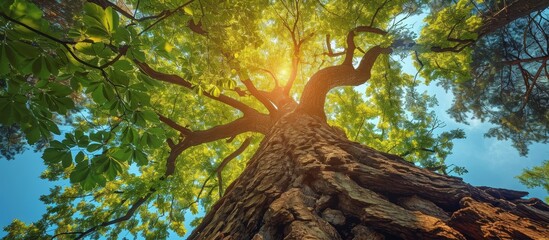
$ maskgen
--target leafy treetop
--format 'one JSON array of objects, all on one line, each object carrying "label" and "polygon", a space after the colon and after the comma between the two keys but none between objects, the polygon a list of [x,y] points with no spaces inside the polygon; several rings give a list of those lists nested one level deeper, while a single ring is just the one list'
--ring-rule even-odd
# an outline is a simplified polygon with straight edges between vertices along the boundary
[{"label": "leafy treetop", "polygon": [[[52,188],[50,194],[41,198],[48,206],[48,211],[39,222],[28,225],[17,220],[5,228],[11,238],[116,237],[124,231],[149,238],[166,238],[169,229],[182,236],[187,231],[183,225],[186,211],[197,214],[200,204],[207,210],[239,174],[263,137],[283,114],[296,109],[325,118],[332,124],[340,127],[351,139],[403,157],[423,167],[446,174],[451,172],[464,173],[464,168],[446,166],[445,159],[451,152],[453,139],[465,138],[462,130],[438,131],[443,125],[431,109],[437,100],[417,90],[420,83],[416,78],[401,71],[399,53],[407,54],[412,46],[422,74],[427,80],[442,79],[458,84],[467,81],[473,49],[467,47],[484,33],[474,32],[488,22],[478,16],[470,1],[460,1],[448,8],[430,14],[417,44],[404,44],[416,37],[402,20],[429,7],[425,1],[389,0],[373,4],[350,1],[231,1],[131,1],[115,4],[108,1],[90,0],[81,5],[57,4],[37,6],[24,0],[8,0],[0,3],[0,111],[0,131],[7,133],[1,140],[3,156],[11,157],[27,143],[38,148],[45,147],[43,158],[48,167],[41,177],[51,180],[69,179],[72,186]],[[370,79],[365,89],[346,87],[329,92],[334,87],[359,85]],[[59,18],[54,10],[76,14]],[[457,49],[440,39],[458,43]],[[354,76],[343,81],[341,73]]]}]

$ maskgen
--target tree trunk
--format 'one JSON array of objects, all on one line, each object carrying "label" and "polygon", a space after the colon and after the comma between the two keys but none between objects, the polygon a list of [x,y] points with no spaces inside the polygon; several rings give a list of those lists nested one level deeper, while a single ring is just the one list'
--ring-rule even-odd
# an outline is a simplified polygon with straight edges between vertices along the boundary
[{"label": "tree trunk", "polygon": [[440,175],[417,167],[399,157],[377,151],[348,140],[341,131],[329,126],[321,118],[293,112],[282,118],[265,137],[260,147],[240,177],[228,187],[225,196],[218,201],[188,239],[412,239],[546,239],[549,235],[549,207],[538,199],[523,200],[524,192],[483,187],[477,188],[463,182],[460,178]]}]

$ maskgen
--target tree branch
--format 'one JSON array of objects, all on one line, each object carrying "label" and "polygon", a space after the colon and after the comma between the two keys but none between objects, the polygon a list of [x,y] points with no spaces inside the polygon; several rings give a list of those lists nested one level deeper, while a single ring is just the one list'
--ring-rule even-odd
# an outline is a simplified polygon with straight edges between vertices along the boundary
[{"label": "tree branch", "polygon": [[145,32],[149,30],[157,24],[170,16],[184,8],[186,6],[195,1],[193,0],[191,0],[183,4],[172,10],[166,10],[159,14],[160,17],[154,22],[150,25],[141,31],[138,35],[139,36],[143,34]]},{"label": "tree branch", "polygon": [[221,174],[225,166],[233,159],[242,153],[249,145],[251,141],[251,140],[248,136],[243,142],[239,148],[230,154],[225,158],[223,160],[217,168],[216,171],[217,176],[218,180],[219,192],[220,199],[223,195],[223,189],[222,176]]},{"label": "tree branch", "polygon": [[[524,96],[524,99],[522,104],[518,112],[522,112],[526,106],[529,100],[529,97],[543,69],[547,66],[547,62],[543,62],[543,63],[539,68],[535,75],[532,79],[532,83],[528,88]],[[528,81],[527,78],[526,81]]]},{"label": "tree branch", "polygon": [[539,61],[549,61],[549,55],[544,55],[546,56],[532,57],[534,58],[520,59],[512,60],[499,62],[496,64],[505,65],[513,65],[521,63],[525,63]]},{"label": "tree branch", "polygon": [[[193,86],[192,84],[181,77],[177,75],[159,72],[151,68],[148,64],[134,60],[134,61],[143,73],[152,78],[161,81],[181,86],[186,88],[192,90]],[[221,94],[217,97],[214,96],[204,91],[203,95],[209,98],[223,103],[234,108],[239,110],[245,114],[254,114],[258,113],[256,110],[237,100],[229,97],[225,95]]]},{"label": "tree branch", "polygon": [[188,128],[178,124],[174,121],[172,119],[168,118],[163,115],[159,113],[156,114],[159,116],[159,120],[161,121],[172,128],[180,132],[184,135],[188,135],[192,133],[192,132],[193,131]]},{"label": "tree branch", "polygon": [[342,86],[357,86],[367,81],[371,75],[370,71],[379,55],[382,54],[386,54],[391,52],[391,48],[385,48],[378,46],[376,46],[367,51],[356,70],[352,65],[343,64],[338,66],[333,66],[322,69],[315,73],[308,82],[305,87],[297,110],[303,111],[309,114],[321,117],[325,119],[324,108],[325,97],[329,90],[335,87]]},{"label": "tree branch", "polygon": [[352,62],[354,55],[354,51],[356,48],[354,41],[355,34],[361,32],[373,33],[381,35],[385,35],[388,33],[385,31],[381,30],[381,29],[368,26],[359,26],[348,32],[347,39],[346,38],[347,47],[345,51],[346,53],[344,61],[341,65],[345,65],[352,66]]},{"label": "tree branch", "polygon": [[98,5],[105,9],[108,7],[110,7],[114,10],[128,18],[132,20],[137,20],[131,13],[123,9],[119,6],[107,0],[87,0],[87,1]]},{"label": "tree branch", "polygon": [[263,104],[267,109],[270,113],[272,113],[276,112],[276,110],[271,101],[261,92],[257,89],[251,81],[250,79],[246,79],[241,81],[243,82],[243,83],[251,94]]},{"label": "tree branch", "polygon": [[376,17],[379,12],[390,0],[385,0],[376,10],[373,16],[369,25],[371,27],[373,27],[374,22]]},{"label": "tree branch", "polygon": [[[244,117],[224,125],[217,126],[207,130],[191,132],[189,134],[185,139],[172,148],[166,162],[166,171],[164,175],[160,180],[164,180],[175,173],[176,159],[184,150],[189,148],[189,147],[239,134],[248,131],[259,129],[256,119],[249,117]],[[133,216],[137,209],[147,201],[156,190],[157,189],[152,188],[145,196],[138,199],[128,210],[125,215],[109,221],[104,222],[100,224],[90,228],[83,232],[69,232],[57,234],[53,238],[63,235],[78,234],[78,236],[74,239],[81,239],[91,233],[97,231],[98,228],[107,226],[129,220]],[[249,139],[246,139],[243,143],[241,147],[231,154],[222,162],[223,166],[227,164],[230,160],[240,154],[249,144]],[[168,118],[160,117],[170,123],[169,125],[173,125]]]},{"label": "tree branch", "polygon": [[61,40],[50,35],[40,31],[26,24],[8,16],[5,13],[1,12],[0,12],[0,16],[1,16],[6,19],[19,25],[24,27],[29,30],[41,36],[51,40],[60,44],[66,45],[67,44],[73,45],[77,43],[78,42],[72,41]]},{"label": "tree branch", "polygon": [[268,73],[273,79],[275,82],[275,88],[280,86],[278,78],[275,76],[273,72],[267,69],[263,68],[258,68],[258,69]]},{"label": "tree branch", "polygon": [[129,220],[134,214],[136,210],[148,200],[153,193],[153,190],[146,195],[145,196],[138,199],[128,210],[125,215],[110,221],[104,222],[100,224],[90,228],[83,232],[82,231],[70,232],[60,233],[53,236],[52,239],[54,239],[62,235],[74,235],[79,234],[73,239],[81,239],[85,237],[89,234],[93,232],[97,231],[97,229],[101,227],[105,227],[110,225]]},{"label": "tree branch", "polygon": [[330,34],[326,34],[326,44],[328,51],[328,53],[323,53],[326,55],[330,57],[334,57],[339,56],[347,53],[344,51],[336,53],[333,52],[331,45]]},{"label": "tree branch", "polygon": [[229,123],[223,125],[219,125],[206,130],[202,130],[194,131],[186,137],[184,141],[187,145],[191,146],[195,146],[204,143],[215,141],[220,139],[227,138],[246,132],[257,132],[261,133],[266,134],[269,129],[270,125],[270,119],[268,115],[258,113],[255,115],[246,115]]}]

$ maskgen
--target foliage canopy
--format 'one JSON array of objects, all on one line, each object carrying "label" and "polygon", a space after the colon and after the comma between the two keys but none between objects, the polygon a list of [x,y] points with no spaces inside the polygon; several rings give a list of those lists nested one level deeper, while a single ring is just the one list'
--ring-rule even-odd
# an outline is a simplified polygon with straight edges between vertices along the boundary
[{"label": "foliage canopy", "polygon": [[[350,139],[404,158],[421,166],[443,174],[466,172],[462,167],[445,165],[445,158],[451,153],[453,140],[465,137],[462,130],[439,131],[443,124],[431,109],[438,103],[435,98],[417,89],[435,80],[458,96],[450,113],[464,122],[470,111],[482,119],[488,118],[504,128],[489,131],[490,136],[512,139],[522,152],[531,141],[548,141],[547,73],[541,74],[547,65],[547,38],[543,39],[548,22],[540,7],[532,7],[532,14],[513,22],[510,27],[492,32],[486,31],[487,17],[502,6],[490,2],[461,0],[451,4],[398,0],[369,3],[354,1],[211,1],[127,1],[123,4],[91,0],[80,4],[56,3],[36,5],[23,0],[7,0],[0,3],[0,129],[1,154],[9,159],[29,145],[44,150],[43,158],[48,168],[41,177],[48,180],[69,179],[72,186],[53,188],[50,194],[41,198],[49,207],[42,219],[28,226],[17,220],[5,228],[11,237],[32,238],[97,237],[104,235],[115,238],[123,231],[149,238],[166,238],[169,229],[182,236],[187,231],[183,224],[186,212],[198,213],[200,205],[207,210],[239,174],[263,137],[285,108],[295,108],[310,78],[323,69],[343,63],[360,68],[373,50],[389,49],[370,64],[366,88],[341,87],[326,95],[325,109],[327,121],[343,130]],[[419,37],[404,20],[424,11],[429,13]],[[426,83],[402,71],[400,62],[411,55]],[[504,91],[512,97],[501,97],[497,78],[514,86]],[[527,25],[525,45],[517,47],[523,25]],[[500,49],[495,56],[484,52]]]}]

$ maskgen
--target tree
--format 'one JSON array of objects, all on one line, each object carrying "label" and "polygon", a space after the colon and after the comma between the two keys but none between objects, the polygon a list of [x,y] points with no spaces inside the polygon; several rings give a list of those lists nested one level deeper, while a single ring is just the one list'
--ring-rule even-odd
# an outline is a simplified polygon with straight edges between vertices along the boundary
[{"label": "tree", "polygon": [[461,0],[455,6],[451,4],[436,6],[440,9],[428,17],[429,26],[424,29],[420,41],[431,46],[434,51],[421,54],[417,59],[423,70],[422,75],[429,81],[438,79],[445,89],[451,89],[456,97],[453,105],[449,112],[457,121],[465,122],[469,119],[468,114],[483,121],[487,120],[498,127],[489,130],[485,135],[502,139],[510,139],[522,156],[527,154],[529,145],[533,142],[547,143],[549,126],[548,111],[548,90],[546,65],[549,59],[547,35],[549,27],[547,16],[548,1],[489,1],[473,4]]},{"label": "tree", "polygon": [[[548,177],[549,169],[549,161],[544,161],[542,165],[534,167],[525,171],[519,176],[518,177],[521,182],[526,185],[530,187],[536,187],[540,186],[544,187],[548,192],[549,190],[549,175]],[[546,198],[546,203],[548,199]]]},{"label": "tree", "polygon": [[[1,3],[2,35],[0,74],[3,79],[0,109],[9,114],[0,116],[2,126],[18,128],[30,145],[45,140],[48,144],[43,157],[49,169],[42,176],[47,179],[69,178],[72,185],[66,188],[57,187],[40,200],[51,206],[41,220],[30,225],[17,221],[6,227],[8,238],[49,238],[118,237],[123,230],[150,238],[166,238],[169,229],[183,235],[185,211],[198,212],[199,204],[209,212],[203,219],[197,219],[191,239],[252,239],[295,238],[350,239],[368,236],[375,238],[540,238],[548,234],[549,207],[537,199],[520,199],[528,193],[501,189],[472,187],[458,178],[444,175],[451,171],[464,172],[460,167],[449,168],[443,160],[451,152],[453,139],[465,137],[460,129],[436,134],[435,130],[442,124],[430,110],[437,101],[426,93],[417,92],[418,83],[414,77],[402,73],[395,55],[409,48],[402,39],[414,37],[398,20],[418,12],[425,6],[422,1],[387,1],[376,4],[314,1],[238,2],[201,1],[152,3],[139,1],[116,4],[106,1],[88,1],[74,18],[50,24],[55,12],[43,5],[45,17],[39,8],[22,0]],[[74,130],[65,132],[63,141],[54,140],[51,134],[61,134],[59,125],[71,123]],[[382,152],[348,140],[346,136],[388,152]],[[348,88],[370,82],[364,93]],[[75,7],[60,8],[75,13]]]}]

